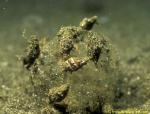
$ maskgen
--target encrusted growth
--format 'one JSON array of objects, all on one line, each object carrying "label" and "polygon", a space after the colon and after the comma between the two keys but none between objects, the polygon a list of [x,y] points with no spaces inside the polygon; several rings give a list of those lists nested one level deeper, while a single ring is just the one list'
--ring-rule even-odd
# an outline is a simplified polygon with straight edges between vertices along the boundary
[{"label": "encrusted growth", "polygon": [[81,41],[82,41],[83,38],[82,38],[81,34],[85,32],[85,31],[78,27],[73,26],[73,27],[71,26],[69,27],[62,27],[60,30],[57,35],[58,37],[60,48],[59,46],[60,54],[64,57],[66,57],[70,55],[71,51],[75,48],[75,44]]},{"label": "encrusted growth", "polygon": [[[103,54],[104,50],[106,55],[108,58],[109,48],[109,43],[103,36],[96,33],[92,31],[90,31],[94,25],[97,21],[97,15],[90,18],[86,18],[82,20],[79,27],[71,26],[66,27],[62,27],[57,34],[57,40],[55,39],[50,42],[43,40],[38,41],[37,37],[32,37],[27,51],[27,56],[22,61],[28,70],[34,63],[38,71],[39,74],[36,73],[36,76],[33,77],[34,87],[36,90],[37,99],[44,99],[48,98],[48,103],[42,112],[48,114],[54,113],[69,114],[77,113],[75,114],[83,114],[81,113],[91,114],[99,112],[100,114],[102,111],[102,104],[103,104],[99,98],[101,98],[97,92],[100,91],[96,86],[91,84],[91,87],[85,85],[85,90],[82,91],[80,84],[76,86],[71,82],[75,81],[68,76],[68,72],[76,72],[88,64],[92,61],[97,65],[98,61],[104,53]],[[86,89],[88,94],[86,95],[86,99],[92,98],[91,101],[84,100],[80,100],[80,93],[82,98]],[[41,100],[37,102],[42,102],[38,104],[44,104],[43,101]],[[76,88],[80,88],[77,93]],[[98,108],[99,106],[100,110]],[[84,73],[83,76],[84,78]]]},{"label": "encrusted growth", "polygon": [[29,46],[28,46],[27,50],[26,55],[27,56],[23,57],[23,65],[28,69],[34,64],[35,60],[39,57],[40,53],[39,41],[36,36],[31,36],[31,40],[28,41]]},{"label": "encrusted growth", "polygon": [[94,60],[93,61],[96,65],[100,57],[100,55],[105,48],[106,50],[105,49],[106,53],[108,53],[110,49],[109,50],[108,44],[109,44],[107,40],[103,37],[100,37],[97,33],[91,32],[89,32],[87,36],[88,38],[87,44],[88,50],[88,56],[92,59],[90,60]]},{"label": "encrusted growth", "polygon": [[50,89],[48,94],[50,103],[60,102],[61,101],[67,96],[69,89],[69,84],[63,84],[65,85],[61,85],[60,87],[55,87],[51,89]]}]

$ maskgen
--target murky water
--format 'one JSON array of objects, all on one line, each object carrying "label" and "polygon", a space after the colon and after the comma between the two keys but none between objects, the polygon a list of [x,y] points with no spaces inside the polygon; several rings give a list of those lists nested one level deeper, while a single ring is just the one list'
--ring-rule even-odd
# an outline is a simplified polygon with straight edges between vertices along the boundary
[{"label": "murky water", "polygon": [[[18,56],[23,55],[26,45],[26,38],[30,37],[30,35],[36,35],[40,37],[47,37],[51,40],[54,39],[60,27],[69,25],[74,26],[79,26],[79,22],[85,17],[89,17],[94,15],[98,15],[98,24],[94,25],[93,31],[98,33],[103,34],[107,37],[113,46],[115,53],[116,57],[119,61],[120,67],[116,74],[113,72],[111,75],[110,71],[106,76],[108,77],[102,77],[102,80],[105,80],[107,84],[113,85],[112,89],[115,95],[111,93],[112,98],[111,105],[114,109],[141,109],[150,111],[149,107],[150,103],[150,82],[149,84],[150,78],[150,26],[149,22],[150,18],[150,4],[149,0],[82,0],[63,0],[59,1],[53,0],[12,0],[0,0],[0,109],[4,110],[1,112],[3,114],[6,109],[12,105],[15,101],[7,100],[10,98],[17,100],[13,97],[20,95],[20,87],[25,86],[24,82],[28,82],[30,73],[24,69],[22,63],[18,60]],[[73,75],[78,75],[78,77],[82,77],[82,75],[96,75],[97,73],[90,74],[90,72],[85,70]],[[20,114],[18,110],[22,110],[26,107],[19,106],[21,107],[7,114],[16,113]],[[31,108],[33,114],[38,113]],[[94,83],[102,83],[98,81]],[[95,81],[96,77],[93,76]],[[98,73],[99,75],[104,73]],[[26,102],[27,104],[30,102]]]}]

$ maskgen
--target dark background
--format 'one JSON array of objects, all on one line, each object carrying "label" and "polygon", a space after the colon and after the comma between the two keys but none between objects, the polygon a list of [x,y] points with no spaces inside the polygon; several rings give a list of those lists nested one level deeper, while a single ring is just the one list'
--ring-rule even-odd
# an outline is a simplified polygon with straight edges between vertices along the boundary
[{"label": "dark background", "polygon": [[[150,42],[150,26],[149,22],[150,18],[150,4],[149,0],[58,0],[0,0],[0,49],[5,60],[4,53],[9,52],[14,55],[18,53],[19,50],[19,54],[24,43],[23,33],[25,33],[26,37],[30,36],[31,34],[35,34],[41,37],[45,37],[53,38],[61,26],[65,26],[72,25],[78,26],[79,23],[82,18],[91,16],[96,15],[98,16],[99,25],[96,26],[94,30],[98,32],[106,35],[111,41],[120,51],[120,55],[126,58],[127,55],[133,55],[138,52],[139,48],[144,48],[149,46]],[[8,50],[9,47],[12,50]],[[0,62],[1,60],[3,57],[1,57]],[[8,56],[8,54],[5,55]]]}]

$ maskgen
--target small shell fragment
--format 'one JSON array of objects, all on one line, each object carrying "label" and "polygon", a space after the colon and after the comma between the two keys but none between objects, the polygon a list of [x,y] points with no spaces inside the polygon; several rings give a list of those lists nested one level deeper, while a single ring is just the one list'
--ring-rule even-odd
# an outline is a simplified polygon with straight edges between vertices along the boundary
[{"label": "small shell fragment", "polygon": [[64,84],[59,87],[55,87],[51,89],[50,89],[48,94],[50,103],[60,102],[61,101],[67,96],[69,89],[69,84]]},{"label": "small shell fragment", "polygon": [[97,21],[97,16],[94,16],[90,18],[84,18],[80,23],[80,27],[83,29],[87,30],[91,30],[93,27],[93,26]]},{"label": "small shell fragment", "polygon": [[73,57],[69,58],[69,59],[65,61],[63,66],[64,68],[63,67],[64,71],[70,71],[71,72],[76,71],[85,65],[86,65],[89,59],[87,58],[88,59],[84,59],[74,58]]}]

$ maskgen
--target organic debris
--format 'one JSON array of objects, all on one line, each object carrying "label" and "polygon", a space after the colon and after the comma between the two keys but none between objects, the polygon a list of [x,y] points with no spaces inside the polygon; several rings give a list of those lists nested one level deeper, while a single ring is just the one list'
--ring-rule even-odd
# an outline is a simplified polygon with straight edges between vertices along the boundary
[{"label": "organic debris", "polygon": [[[148,65],[149,55],[137,55],[134,59],[129,59],[127,63],[122,62],[121,65],[116,53],[111,45],[109,40],[103,35],[96,32],[92,31],[93,26],[97,23],[97,15],[89,18],[85,18],[81,21],[79,26],[73,26],[61,27],[54,39],[50,40],[47,38],[37,38],[37,36],[32,36],[29,40],[29,44],[26,51],[26,54],[23,58],[23,65],[31,72],[26,74],[31,76],[32,80],[25,82],[21,86],[17,88],[18,93],[14,93],[9,90],[12,96],[8,96],[5,94],[0,96],[0,104],[7,102],[7,106],[2,107],[1,113],[16,114],[18,113],[23,114],[104,114],[115,113],[115,108],[116,110],[119,106],[123,106],[120,108],[128,108],[128,106],[132,106],[142,99],[143,103],[146,101],[149,95],[149,83],[142,83],[141,80],[149,80],[149,74],[148,70],[149,66],[146,70],[144,65]],[[147,75],[147,78],[143,78],[142,75]],[[142,91],[144,87],[148,91]],[[7,96],[7,99],[6,100],[3,96]],[[135,100],[131,102],[131,98]],[[143,96],[139,95],[142,94]]]},{"label": "organic debris", "polygon": [[28,44],[29,42],[29,45],[27,49],[26,55],[27,56],[23,57],[23,65],[28,69],[33,65],[35,61],[38,57],[40,54],[39,40],[38,40],[36,36],[31,36],[31,40],[29,40]]}]

